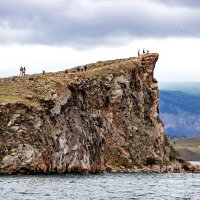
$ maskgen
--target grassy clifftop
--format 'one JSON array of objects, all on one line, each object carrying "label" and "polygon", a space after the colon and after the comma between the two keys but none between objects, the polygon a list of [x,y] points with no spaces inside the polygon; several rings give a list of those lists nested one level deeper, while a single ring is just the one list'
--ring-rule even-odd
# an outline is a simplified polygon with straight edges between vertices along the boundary
[{"label": "grassy clifftop", "polygon": [[86,71],[82,71],[78,72],[76,67],[68,70],[68,74],[64,71],[53,73],[39,74],[35,74],[23,76],[17,76],[6,78],[0,79],[0,103],[11,103],[22,102],[33,105],[37,105],[40,98],[44,99],[52,97],[52,89],[55,89],[59,87],[59,84],[62,85],[79,84],[85,80],[90,79],[94,77],[103,77],[107,75],[112,73],[113,75],[118,74],[122,74],[128,69],[137,65],[138,58],[121,59],[106,61],[99,61],[99,62],[86,65],[87,69]]}]

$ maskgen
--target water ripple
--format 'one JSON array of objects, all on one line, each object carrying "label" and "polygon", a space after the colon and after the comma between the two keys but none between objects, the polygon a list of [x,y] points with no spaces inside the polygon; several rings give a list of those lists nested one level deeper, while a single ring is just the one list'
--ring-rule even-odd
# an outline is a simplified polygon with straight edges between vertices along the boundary
[{"label": "water ripple", "polygon": [[166,200],[170,199],[183,200],[199,200],[200,194],[200,174],[123,174],[119,173],[113,174],[106,173],[104,174],[97,174],[93,175],[89,174],[79,175],[70,174],[66,175],[52,175],[18,176],[0,176],[0,199],[7,199],[34,200],[39,199],[43,200],[60,199],[58,200],[67,199],[95,200],[106,199],[135,199],[144,200],[159,199]]}]

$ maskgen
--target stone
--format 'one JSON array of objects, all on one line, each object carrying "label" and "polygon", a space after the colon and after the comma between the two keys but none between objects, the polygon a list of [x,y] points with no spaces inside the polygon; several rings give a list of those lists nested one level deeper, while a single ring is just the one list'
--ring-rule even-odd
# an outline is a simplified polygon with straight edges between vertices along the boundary
[{"label": "stone", "polygon": [[33,97],[32,95],[27,95],[26,98],[27,99],[31,100]]},{"label": "stone", "polygon": [[20,116],[20,114],[13,114],[10,120],[7,125],[8,127],[14,125],[16,121]]}]

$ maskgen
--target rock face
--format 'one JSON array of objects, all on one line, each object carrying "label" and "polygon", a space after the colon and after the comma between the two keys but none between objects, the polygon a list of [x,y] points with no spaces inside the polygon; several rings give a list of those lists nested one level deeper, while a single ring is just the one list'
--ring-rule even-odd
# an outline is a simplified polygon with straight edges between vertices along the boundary
[{"label": "rock face", "polygon": [[24,77],[14,77],[0,80],[0,173],[19,173],[50,172],[54,173],[77,172],[124,171],[130,172],[145,171],[182,171],[189,170],[187,163],[177,157],[176,153],[163,132],[163,125],[159,117],[158,104],[159,100],[157,82],[153,77],[154,68],[159,56],[157,53],[145,54],[137,58],[120,59],[111,61],[98,62],[86,66],[87,70],[78,72],[74,69],[69,70],[67,74],[63,72],[34,75],[28,75]]}]

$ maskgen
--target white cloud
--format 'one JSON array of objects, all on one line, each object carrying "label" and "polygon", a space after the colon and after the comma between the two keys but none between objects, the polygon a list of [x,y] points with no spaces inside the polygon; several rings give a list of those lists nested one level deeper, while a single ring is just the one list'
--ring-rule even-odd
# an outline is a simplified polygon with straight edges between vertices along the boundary
[{"label": "white cloud", "polygon": [[62,0],[20,0],[16,1],[12,0],[0,0],[0,53],[1,57],[0,62],[1,76],[17,75],[19,67],[22,65],[27,66],[27,73],[38,73],[43,70],[50,71],[57,71],[62,70],[69,66],[74,66],[102,60],[124,57],[129,57],[137,54],[138,48],[146,48],[160,53],[160,58],[155,71],[156,78],[160,81],[179,81],[193,80],[198,81],[199,68],[198,49],[200,45],[200,31],[199,27],[200,21],[199,15],[200,11],[200,5],[199,1],[193,0],[189,1],[183,0],[166,1],[150,0]]},{"label": "white cloud", "polygon": [[160,58],[158,64],[158,66],[155,71],[155,75],[159,81],[164,81],[200,81],[199,77],[200,71],[200,61],[198,58],[199,56],[198,49],[200,45],[200,39],[186,38],[188,39],[176,39],[172,38],[174,39],[167,39],[163,41],[161,41],[161,44],[158,44],[158,48],[159,48],[158,52],[160,52]]}]

